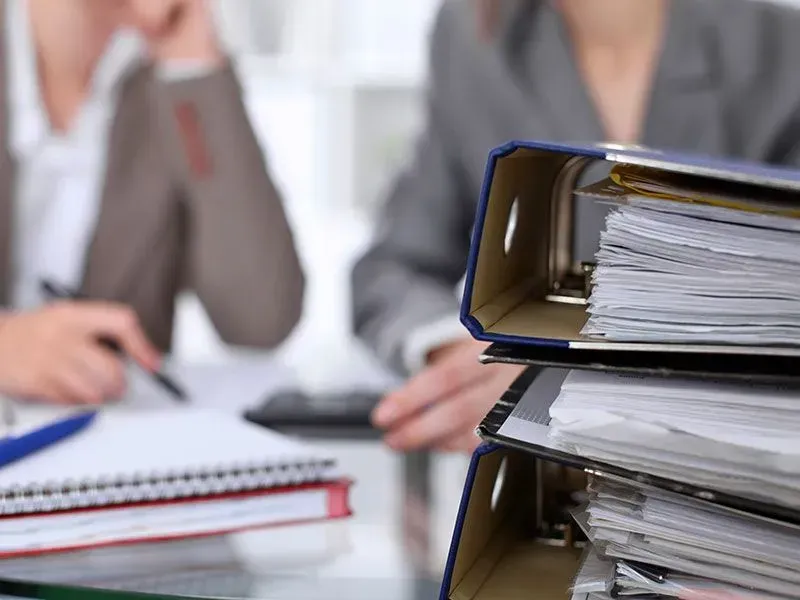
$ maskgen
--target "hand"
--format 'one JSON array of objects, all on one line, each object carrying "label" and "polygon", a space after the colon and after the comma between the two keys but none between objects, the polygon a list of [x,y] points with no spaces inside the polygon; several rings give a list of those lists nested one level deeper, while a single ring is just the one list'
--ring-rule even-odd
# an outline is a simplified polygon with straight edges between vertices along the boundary
[{"label": "hand", "polygon": [[0,318],[0,392],[24,399],[76,404],[99,404],[108,399],[120,396],[124,391],[124,370],[121,358],[98,342],[101,337],[117,342],[126,353],[146,369],[157,370],[160,360],[159,354],[146,338],[133,311],[124,306],[97,302],[63,302],[50,305],[38,310],[11,314]]},{"label": "hand", "polygon": [[147,41],[150,53],[156,62],[187,61],[206,63],[212,66],[222,63],[224,58],[216,33],[213,16],[207,0],[128,0],[127,11],[127,18],[130,24],[141,32]]},{"label": "hand", "polygon": [[386,396],[376,408],[372,416],[373,424],[387,432],[385,440],[390,447],[404,451],[426,448],[447,451],[471,452],[481,442],[473,430],[525,368],[498,364],[482,365],[477,359],[487,344],[470,339],[466,339],[445,346],[431,353],[427,367],[398,390]]}]

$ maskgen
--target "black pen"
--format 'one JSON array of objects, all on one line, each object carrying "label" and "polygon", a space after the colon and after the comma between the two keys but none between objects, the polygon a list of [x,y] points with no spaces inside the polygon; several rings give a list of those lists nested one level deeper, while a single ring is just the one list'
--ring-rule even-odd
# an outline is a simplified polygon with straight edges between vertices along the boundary
[{"label": "black pen", "polygon": [[[89,298],[77,292],[72,291],[48,281],[42,281],[41,286],[43,293],[47,296],[53,299],[70,300],[88,300]],[[148,370],[148,372],[154,379],[158,383],[169,392],[172,397],[181,402],[188,400],[188,397],[184,390],[179,386],[168,376],[161,372]],[[99,343],[118,355],[124,354],[123,350],[115,340],[100,338]]]}]

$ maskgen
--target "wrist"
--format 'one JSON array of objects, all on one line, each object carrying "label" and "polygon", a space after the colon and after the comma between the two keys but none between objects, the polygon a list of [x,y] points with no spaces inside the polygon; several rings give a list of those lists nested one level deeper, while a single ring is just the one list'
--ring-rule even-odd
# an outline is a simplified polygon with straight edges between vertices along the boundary
[{"label": "wrist", "polygon": [[410,373],[414,373],[431,364],[434,354],[438,354],[439,349],[459,341],[470,339],[460,323],[457,312],[451,312],[428,321],[422,322],[407,333],[402,346],[402,357],[403,363]]}]

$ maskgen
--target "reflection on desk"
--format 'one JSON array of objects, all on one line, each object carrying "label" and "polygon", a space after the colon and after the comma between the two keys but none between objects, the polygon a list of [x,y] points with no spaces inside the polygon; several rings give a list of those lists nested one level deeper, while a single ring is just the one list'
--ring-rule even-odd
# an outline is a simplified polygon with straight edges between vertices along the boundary
[{"label": "reflection on desk", "polygon": [[[301,572],[322,566],[350,552],[352,548],[347,527],[342,523],[331,523],[307,530],[308,535],[298,535],[298,528],[290,527],[277,528],[258,532],[259,544],[256,554],[241,551],[239,542],[247,535],[193,539],[101,548],[72,553],[53,554],[32,558],[11,559],[0,562],[0,572],[3,578],[54,584],[105,588],[132,592],[157,591],[171,594],[166,589],[193,578],[195,587],[204,583],[219,584],[222,579],[228,582],[254,581],[258,573]],[[246,590],[233,594],[248,597]],[[234,591],[228,588],[224,594],[229,595]],[[156,589],[156,584],[167,586]],[[174,593],[181,593],[177,587]]]}]

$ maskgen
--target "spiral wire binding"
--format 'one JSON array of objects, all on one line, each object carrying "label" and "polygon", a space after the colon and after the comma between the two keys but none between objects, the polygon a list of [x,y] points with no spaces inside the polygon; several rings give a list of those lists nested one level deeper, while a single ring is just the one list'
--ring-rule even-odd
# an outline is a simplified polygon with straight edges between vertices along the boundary
[{"label": "spiral wire binding", "polygon": [[221,465],[196,471],[139,473],[131,476],[99,477],[89,480],[12,487],[0,490],[0,516],[60,511],[73,509],[210,496],[221,494],[270,489],[286,486],[315,483],[327,480],[336,462],[330,459],[314,459],[293,462],[257,463],[234,465]]}]

